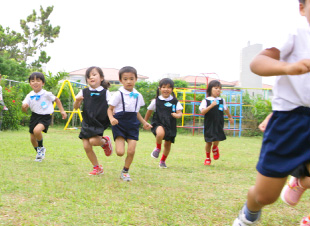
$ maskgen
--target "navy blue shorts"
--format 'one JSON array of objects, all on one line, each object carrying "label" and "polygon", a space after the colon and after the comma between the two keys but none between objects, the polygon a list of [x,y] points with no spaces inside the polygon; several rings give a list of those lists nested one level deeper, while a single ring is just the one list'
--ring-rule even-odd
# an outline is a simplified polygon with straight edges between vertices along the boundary
[{"label": "navy blue shorts", "polygon": [[310,161],[310,108],[303,107],[299,107],[291,111],[274,111],[265,131],[260,156],[256,167],[259,173],[265,176],[281,178],[285,177],[291,174],[297,167]]},{"label": "navy blue shorts", "polygon": [[139,136],[139,127],[140,123],[138,119],[137,118],[137,113],[135,112],[119,112],[114,115],[114,116],[118,121],[117,125],[112,126],[112,131],[114,140],[119,136],[124,138],[127,142],[127,139],[137,140],[138,142]]}]

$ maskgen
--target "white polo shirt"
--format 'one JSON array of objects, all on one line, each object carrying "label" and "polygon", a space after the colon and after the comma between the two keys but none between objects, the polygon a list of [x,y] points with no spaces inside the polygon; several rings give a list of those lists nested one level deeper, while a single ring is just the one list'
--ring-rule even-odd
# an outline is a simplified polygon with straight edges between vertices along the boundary
[{"label": "white polo shirt", "polygon": [[[143,97],[136,89],[132,89],[134,90],[132,92],[137,95],[138,95],[138,101],[136,111],[135,110],[136,103],[137,99],[133,97],[129,97],[131,92],[127,90],[122,86],[119,89],[123,94],[125,106],[125,111],[128,112],[139,112],[141,106],[144,106],[145,104]],[[115,107],[114,109],[115,113],[117,113],[123,111],[123,106],[122,102],[121,93],[117,91],[114,94],[110,99],[108,103],[110,105]]]},{"label": "white polo shirt", "polygon": [[[99,92],[103,90],[105,88],[101,86],[98,87],[94,89],[90,87],[89,88],[90,91],[97,91]],[[109,101],[111,97],[111,94],[108,89],[106,92],[106,98],[107,102]],[[76,98],[80,96],[83,96],[83,92],[81,89],[78,94],[77,93]]]},{"label": "white polo shirt", "polygon": [[[156,112],[156,99],[153,99],[147,109]],[[171,95],[167,98],[162,97],[162,95],[161,95],[157,97],[161,100],[169,101],[173,99],[173,96]],[[178,100],[176,107],[176,111],[181,110],[183,110],[183,106],[181,105],[179,101]]]},{"label": "white polo shirt", "polygon": [[207,104],[207,103],[206,99],[210,100],[211,102],[212,103],[215,99],[215,101],[223,99],[223,109],[226,110],[227,110],[227,106],[225,101],[226,100],[220,97],[217,97],[215,98],[211,96],[210,96],[208,97],[205,99],[203,99],[199,107],[200,112],[201,111],[206,108],[208,107]]},{"label": "white polo shirt", "polygon": [[[46,114],[51,114],[54,112],[53,103],[54,100],[55,102],[56,96],[49,92],[43,89],[40,89],[42,90],[37,93],[36,93],[33,91],[30,92],[25,98],[22,103],[23,104],[27,103],[29,106],[32,112],[43,115]],[[39,95],[40,96],[38,100],[37,97],[31,97],[35,95]]]},{"label": "white polo shirt", "polygon": [[[302,75],[288,75],[276,76],[275,83],[273,90],[274,96],[272,102],[272,106],[273,110],[284,111],[289,111],[300,106],[310,107],[310,72]],[[297,62],[304,59],[310,59],[310,27],[305,18],[300,26],[288,34],[286,38],[280,37],[273,43],[268,46],[268,48],[277,48],[280,52],[280,60],[286,62],[292,63]]]}]

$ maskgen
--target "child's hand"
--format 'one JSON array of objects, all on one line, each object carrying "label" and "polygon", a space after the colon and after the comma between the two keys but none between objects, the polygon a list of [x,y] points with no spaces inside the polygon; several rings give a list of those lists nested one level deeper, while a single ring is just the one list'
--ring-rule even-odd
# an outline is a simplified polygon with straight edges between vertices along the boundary
[{"label": "child's hand", "polygon": [[214,100],[211,104],[210,106],[215,107],[217,104],[216,100]]},{"label": "child's hand", "polygon": [[81,103],[83,101],[84,97],[82,96],[78,96],[76,99],[77,104],[78,103]]},{"label": "child's hand", "polygon": [[305,59],[300,61],[299,61],[295,63],[287,63],[289,64],[285,65],[284,70],[287,75],[299,75],[304,74],[308,72],[310,72],[310,59]]},{"label": "child's hand", "polygon": [[7,110],[5,111],[10,110],[5,106],[3,106],[3,110]]},{"label": "child's hand", "polygon": [[27,110],[29,107],[29,105],[25,103],[25,104],[22,105],[22,110],[23,112],[27,112]]},{"label": "child's hand", "polygon": [[175,113],[171,113],[172,117],[177,118],[181,118],[182,115]]},{"label": "child's hand", "polygon": [[231,124],[234,124],[234,121],[232,117],[231,117],[229,118],[228,119]]},{"label": "child's hand", "polygon": [[111,120],[110,121],[112,126],[113,126],[118,124],[118,120],[114,118]]},{"label": "child's hand", "polygon": [[267,125],[272,115],[272,113],[270,114],[265,118],[263,122],[259,124],[258,129],[259,127],[260,131],[265,132]]},{"label": "child's hand", "polygon": [[149,129],[153,128],[152,125],[147,122],[143,125],[143,129],[147,130],[151,130]]},{"label": "child's hand", "polygon": [[63,111],[62,113],[61,111],[62,119],[66,119],[67,117],[67,115],[65,111]]}]

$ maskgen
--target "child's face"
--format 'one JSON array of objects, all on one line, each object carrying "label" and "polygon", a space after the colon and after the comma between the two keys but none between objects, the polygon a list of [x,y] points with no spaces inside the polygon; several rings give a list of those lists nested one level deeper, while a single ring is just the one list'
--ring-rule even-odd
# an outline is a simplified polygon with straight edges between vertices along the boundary
[{"label": "child's face", "polygon": [[214,97],[219,97],[221,93],[221,87],[217,86],[213,87],[212,86],[211,92],[211,96]]},{"label": "child's face", "polygon": [[164,84],[166,85],[162,85],[159,89],[161,94],[164,98],[168,98],[171,94],[173,90],[172,91],[172,87],[170,87],[170,84]]},{"label": "child's face", "polygon": [[88,83],[90,87],[94,89],[99,87],[101,84],[101,82],[105,79],[101,77],[100,76],[100,75],[98,71],[94,68],[95,69],[92,69],[90,73],[88,78],[87,79],[87,83]]},{"label": "child's face", "polygon": [[42,80],[36,77],[34,77],[34,78],[30,80],[30,85],[34,92],[37,93],[41,91],[43,86],[44,86],[44,84]]},{"label": "child's face", "polygon": [[120,82],[122,83],[125,89],[131,92],[132,91],[137,80],[134,73],[128,72],[126,72],[122,74]]},{"label": "child's face", "polygon": [[305,16],[309,24],[310,24],[310,0],[306,0],[305,3],[305,4],[300,3],[299,6],[300,14],[303,16]]}]

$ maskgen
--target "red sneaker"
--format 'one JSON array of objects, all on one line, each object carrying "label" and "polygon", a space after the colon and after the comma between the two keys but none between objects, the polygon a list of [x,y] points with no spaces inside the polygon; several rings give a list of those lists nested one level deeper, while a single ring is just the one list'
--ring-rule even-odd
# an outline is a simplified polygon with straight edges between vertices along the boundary
[{"label": "red sneaker", "polygon": [[211,163],[211,159],[210,158],[206,158],[205,163],[204,161],[204,165],[210,165]]},{"label": "red sneaker", "polygon": [[101,164],[100,166],[93,167],[93,171],[90,172],[89,175],[99,175],[104,174],[103,168]]},{"label": "red sneaker", "polygon": [[214,148],[216,149],[212,149],[214,161],[215,160],[219,159],[220,156],[218,147]]},{"label": "red sneaker", "polygon": [[110,137],[108,136],[103,136],[105,137],[101,137],[106,140],[106,142],[102,147],[104,150],[106,156],[111,156],[113,152],[113,148]]},{"label": "red sneaker", "polygon": [[306,217],[303,217],[303,218],[300,223],[301,226],[309,226],[310,224],[310,215]]}]

